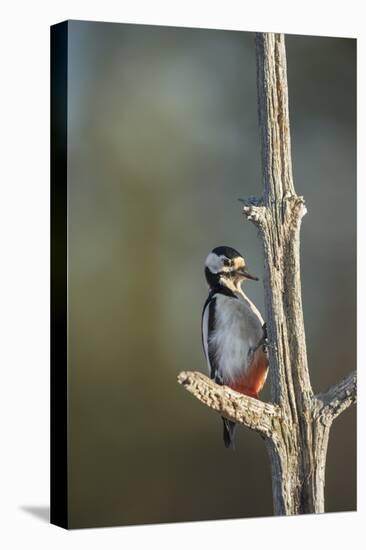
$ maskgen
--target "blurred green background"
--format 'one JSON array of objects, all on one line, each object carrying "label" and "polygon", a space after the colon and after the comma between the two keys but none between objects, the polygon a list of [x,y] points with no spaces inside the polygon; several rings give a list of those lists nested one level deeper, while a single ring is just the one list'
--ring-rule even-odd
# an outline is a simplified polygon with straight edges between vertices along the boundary
[{"label": "blurred green background", "polygon": [[[71,21],[69,25],[68,137],[69,173],[69,495],[71,527],[78,527],[262,516],[272,515],[270,466],[261,437],[241,427],[235,453],[223,448],[220,417],[199,403],[175,382],[182,369],[207,371],[201,345],[200,318],[207,291],[202,269],[205,257],[214,246],[228,244],[243,252],[251,272],[261,277],[263,270],[262,247],[255,228],[243,218],[238,198],[261,194],[261,160],[257,117],[254,33]],[[356,367],[356,40],[287,35],[288,71],[295,189],[306,198],[308,212],[302,227],[302,284],[309,364],[314,391],[324,390]],[[330,512],[356,509],[356,411],[353,407],[338,418],[331,433],[326,474],[326,510]],[[247,283],[247,292],[263,313],[263,284]],[[264,399],[270,399],[268,386],[262,394]]]}]

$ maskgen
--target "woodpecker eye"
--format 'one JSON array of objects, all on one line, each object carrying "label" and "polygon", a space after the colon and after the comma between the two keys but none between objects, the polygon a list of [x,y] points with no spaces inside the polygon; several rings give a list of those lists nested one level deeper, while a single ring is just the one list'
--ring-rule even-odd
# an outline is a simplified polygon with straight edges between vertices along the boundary
[{"label": "woodpecker eye", "polygon": [[227,259],[224,259],[223,261],[223,265],[225,266],[229,266],[231,265],[231,261]]}]

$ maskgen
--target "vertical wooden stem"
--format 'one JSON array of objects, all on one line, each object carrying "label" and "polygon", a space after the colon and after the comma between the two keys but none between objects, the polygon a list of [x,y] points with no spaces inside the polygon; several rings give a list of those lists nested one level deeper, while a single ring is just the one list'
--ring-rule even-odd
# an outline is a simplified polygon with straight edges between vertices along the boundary
[{"label": "vertical wooden stem", "polygon": [[292,171],[285,42],[283,34],[257,33],[256,38],[258,105],[262,149],[263,195],[262,205],[257,213],[257,224],[260,228],[263,241],[265,264],[265,295],[267,327],[268,326],[272,400],[280,405],[285,420],[280,435],[268,442],[273,471],[273,489],[276,514],[298,513],[313,510],[308,483],[314,469],[312,440],[313,436],[312,402],[313,396],[308,370],[301,296],[300,265],[300,230],[301,220],[306,211],[303,199],[295,194]]}]

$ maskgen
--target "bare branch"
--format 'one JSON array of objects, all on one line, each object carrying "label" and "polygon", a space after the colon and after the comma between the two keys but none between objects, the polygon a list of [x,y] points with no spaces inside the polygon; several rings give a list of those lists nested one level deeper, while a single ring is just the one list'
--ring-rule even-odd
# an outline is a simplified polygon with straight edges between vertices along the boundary
[{"label": "bare branch", "polygon": [[248,396],[239,393],[226,386],[221,386],[201,373],[183,371],[178,376],[178,382],[204,404],[218,412],[223,416],[231,420],[244,425],[254,430],[267,437],[270,437],[274,429],[273,424],[274,420],[280,418],[280,409],[277,405],[266,403]]},{"label": "bare branch", "polygon": [[304,199],[296,194],[292,172],[285,41],[283,34],[256,33],[258,101],[259,120],[262,150],[263,198],[240,199],[246,216],[258,229],[262,240],[264,255],[264,282],[269,359],[270,364],[269,373],[273,403],[264,403],[236,392],[226,386],[220,386],[202,374],[195,372],[182,372],[177,380],[200,401],[234,422],[240,423],[264,435],[272,467],[272,480],[275,515],[324,512],[324,488],[327,447],[331,425],[334,418],[356,401],[356,373],[352,374],[327,392],[314,396],[309,375],[301,294],[300,267],[300,225],[306,210]]},{"label": "bare branch", "polygon": [[264,202],[268,207],[272,202],[295,194],[292,172],[291,151],[290,128],[288,102],[287,67],[284,35],[272,33],[256,33],[257,70],[258,104],[259,123],[261,132],[263,165]]},{"label": "bare branch", "polygon": [[319,417],[327,417],[330,421],[334,420],[337,416],[351,405],[356,403],[357,399],[357,374],[355,370],[348,376],[341,380],[338,384],[333,386],[326,392],[317,395],[316,398],[320,403],[319,413]]},{"label": "bare branch", "polygon": [[244,201],[244,212],[247,218],[259,228],[262,239],[265,260],[264,281],[266,316],[270,346],[269,351],[271,368],[269,375],[273,401],[285,407],[297,424],[297,411],[310,408],[312,391],[307,362],[305,334],[301,298],[300,265],[300,223],[306,211],[303,197],[296,195],[292,172],[290,126],[288,102],[287,69],[285,42],[283,34],[267,33],[256,33],[258,107],[262,152],[263,198]]}]

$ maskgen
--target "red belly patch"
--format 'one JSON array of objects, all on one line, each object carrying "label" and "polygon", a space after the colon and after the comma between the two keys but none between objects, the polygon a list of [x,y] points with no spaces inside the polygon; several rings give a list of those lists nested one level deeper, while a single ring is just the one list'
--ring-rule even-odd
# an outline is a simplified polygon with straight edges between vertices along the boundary
[{"label": "red belly patch", "polygon": [[268,357],[262,349],[258,349],[254,354],[252,362],[248,370],[243,375],[227,384],[229,387],[238,392],[252,397],[257,398],[259,393],[262,389],[267,377],[268,369]]}]

